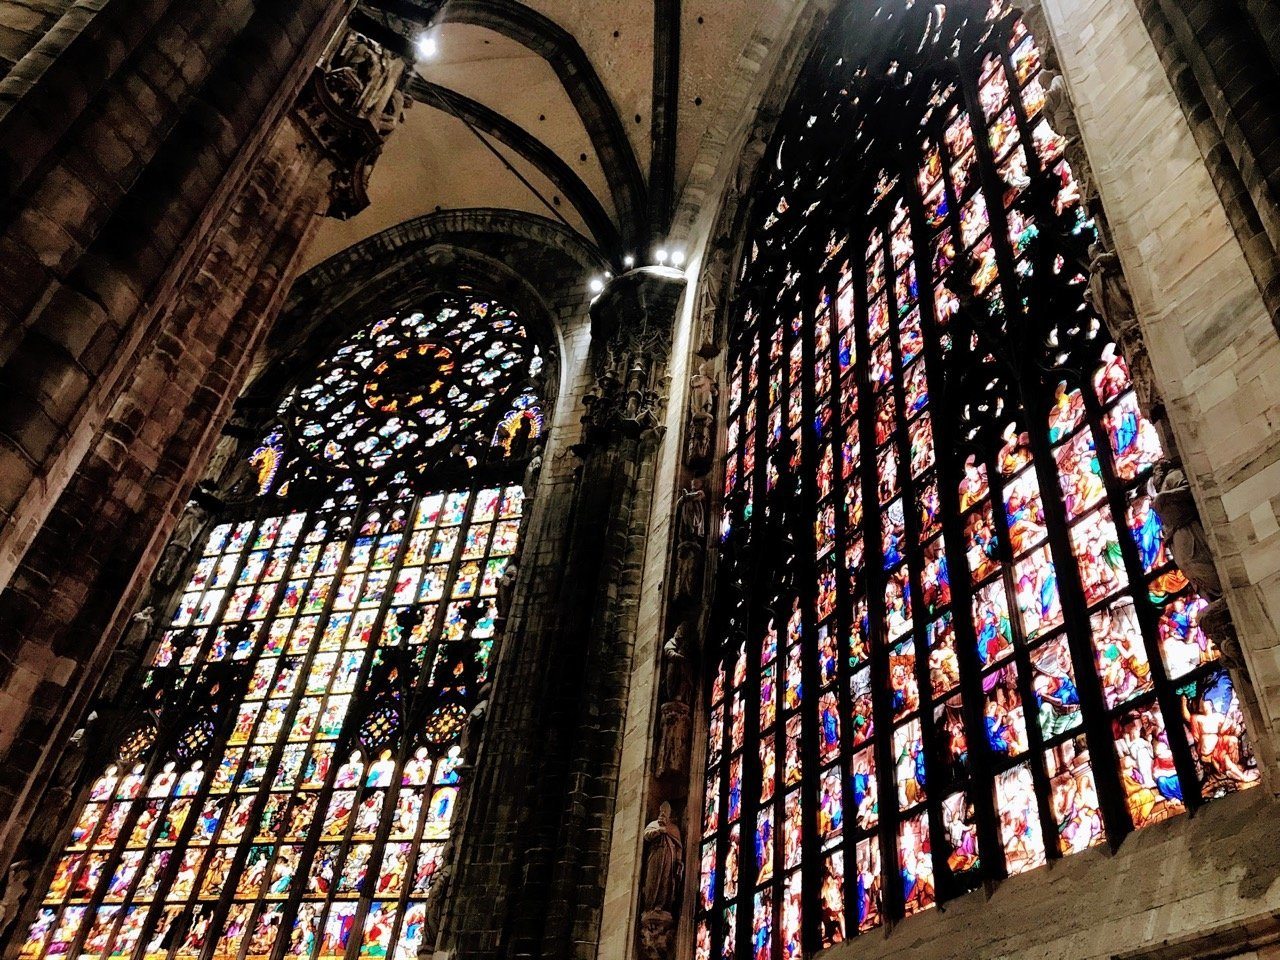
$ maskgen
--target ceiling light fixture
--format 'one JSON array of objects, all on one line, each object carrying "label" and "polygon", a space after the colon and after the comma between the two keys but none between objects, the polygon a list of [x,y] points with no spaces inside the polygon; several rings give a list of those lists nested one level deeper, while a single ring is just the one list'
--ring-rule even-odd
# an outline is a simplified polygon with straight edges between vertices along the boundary
[{"label": "ceiling light fixture", "polygon": [[415,41],[415,50],[419,60],[426,60],[435,57],[438,51],[438,43],[435,37],[428,33],[424,32],[419,34]]}]

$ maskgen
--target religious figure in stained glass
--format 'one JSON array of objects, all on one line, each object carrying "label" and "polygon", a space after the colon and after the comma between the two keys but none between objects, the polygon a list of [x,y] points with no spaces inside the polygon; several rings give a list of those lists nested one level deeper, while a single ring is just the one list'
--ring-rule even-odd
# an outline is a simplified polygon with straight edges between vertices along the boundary
[{"label": "religious figure in stained glass", "polygon": [[209,530],[140,683],[138,724],[86,791],[20,954],[30,960],[65,957],[153,960],[266,960],[270,958],[416,958],[433,935],[426,906],[456,819],[466,721],[489,674],[498,584],[517,549],[524,498],[521,480],[543,424],[538,385],[544,355],[515,312],[464,287],[430,294],[413,310],[378,319],[352,334],[280,406],[277,422],[250,459],[262,496]]},{"label": "religious figure in stained glass", "polygon": [[[715,616],[720,639],[712,669],[695,949],[697,960],[750,956],[770,960],[806,955],[979,886],[1123,835],[1259,781],[1239,701],[1214,645],[1197,622],[1207,603],[1172,562],[1150,481],[1164,453],[1157,430],[1142,414],[1125,362],[1085,294],[1098,231],[1085,208],[1064,140],[1046,114],[1040,50],[1018,13],[999,0],[915,4],[895,0],[875,10],[849,3],[836,11],[797,83],[756,188],[729,345],[722,560]],[[736,854],[743,822],[755,831],[754,857]]]}]

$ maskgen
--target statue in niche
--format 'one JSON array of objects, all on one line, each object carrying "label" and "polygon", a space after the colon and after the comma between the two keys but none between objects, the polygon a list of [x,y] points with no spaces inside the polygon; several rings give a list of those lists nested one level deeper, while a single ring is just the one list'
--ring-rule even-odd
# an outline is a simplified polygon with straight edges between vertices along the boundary
[{"label": "statue in niche", "polygon": [[688,704],[673,700],[661,704],[659,711],[659,737],[655,760],[655,772],[658,778],[687,778],[689,766],[691,735],[691,710]]},{"label": "statue in niche", "polygon": [[1070,93],[1065,80],[1059,71],[1046,66],[1040,73],[1038,79],[1045,92],[1044,110],[1052,128],[1065,139],[1064,154],[1074,174],[1086,203],[1092,195],[1091,177],[1088,162]]},{"label": "statue in niche", "polygon": [[507,563],[496,585],[496,611],[497,617],[504,619],[509,615],[513,600],[516,583],[518,576],[517,558],[513,556]]},{"label": "statue in niche", "polygon": [[1216,642],[1225,665],[1247,672],[1242,650],[1223,591],[1222,583],[1213,560],[1212,551],[1186,476],[1181,466],[1167,462],[1156,465],[1151,484],[1171,555],[1196,592],[1209,601],[1198,617],[1199,626]]},{"label": "statue in niche", "polygon": [[714,415],[718,394],[718,385],[715,379],[709,372],[709,363],[703,363],[691,378],[690,385],[689,416],[686,431],[686,443],[684,455],[684,464],[692,470],[703,472],[710,465],[714,438]]},{"label": "statue in niche", "polygon": [[1154,470],[1152,481],[1157,509],[1164,527],[1170,552],[1178,566],[1199,594],[1209,600],[1219,600],[1223,595],[1222,584],[1213,560],[1212,552],[1187,479],[1181,466],[1170,463],[1161,463]]},{"label": "statue in niche", "polygon": [[692,679],[686,634],[686,624],[682,622],[677,625],[672,635],[664,644],[662,650],[662,678],[664,699],[669,702],[689,703],[692,698]]},{"label": "statue in niche", "polygon": [[683,844],[680,829],[673,821],[670,803],[663,801],[660,806],[657,818],[645,826],[643,836],[645,854],[642,887],[642,905],[645,910],[661,910],[672,913],[679,903],[683,876]]},{"label": "statue in niche", "polygon": [[520,416],[513,431],[512,431],[507,455],[509,459],[517,460],[522,459],[527,455],[533,440],[533,422],[528,416]]},{"label": "statue in niche", "polygon": [[718,391],[718,385],[713,377],[709,372],[709,364],[705,362],[700,364],[695,374],[691,377],[690,410],[693,415],[714,413]]},{"label": "statue in niche", "polygon": [[1109,330],[1117,337],[1125,336],[1136,325],[1137,316],[1131,293],[1122,271],[1118,256],[1104,247],[1099,241],[1089,246],[1089,278],[1086,298],[1095,311],[1107,322]]},{"label": "statue in niche", "polygon": [[405,68],[404,61],[356,31],[349,31],[331,61],[326,77],[326,83],[334,97],[353,113],[380,124],[386,108],[395,99],[393,95]]},{"label": "statue in niche", "polygon": [[708,359],[716,353],[715,335],[717,321],[722,305],[722,298],[729,272],[730,244],[727,238],[722,237],[712,244],[708,256],[701,269],[702,285],[699,302],[694,314],[696,329],[694,333],[694,346],[698,355]]},{"label": "statue in niche", "polygon": [[211,513],[202,503],[195,499],[188,500],[171,537],[163,552],[153,575],[153,581],[162,588],[173,587],[176,577],[184,570],[188,558],[197,540],[203,531]]},{"label": "statue in niche", "polygon": [[7,872],[3,891],[0,895],[0,938],[3,938],[16,919],[21,909],[22,903],[31,886],[32,874],[29,861],[21,858],[12,863]]},{"label": "statue in niche", "polygon": [[530,499],[535,495],[543,464],[542,449],[538,449],[527,465],[523,475],[522,490],[526,499]]},{"label": "statue in niche", "polygon": [[125,650],[141,650],[150,634],[154,623],[154,608],[151,604],[134,613],[131,617],[121,645]]},{"label": "statue in niche", "polygon": [[703,547],[700,543],[685,541],[677,545],[675,568],[675,597],[680,600],[696,600],[701,594],[701,563]]},{"label": "statue in niche", "polygon": [[492,688],[491,683],[487,682],[480,687],[477,697],[477,702],[468,715],[467,724],[461,740],[462,753],[468,764],[472,761],[477,750],[484,726],[489,707]]},{"label": "statue in niche", "polygon": [[704,542],[706,534],[706,503],[707,497],[700,480],[695,478],[691,482],[689,487],[682,492],[677,502],[678,532],[678,542],[700,544]]}]

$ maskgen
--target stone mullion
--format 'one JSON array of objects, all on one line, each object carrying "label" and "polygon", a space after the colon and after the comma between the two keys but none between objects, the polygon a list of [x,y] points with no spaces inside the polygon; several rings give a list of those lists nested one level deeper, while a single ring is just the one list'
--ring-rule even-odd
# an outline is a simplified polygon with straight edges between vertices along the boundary
[{"label": "stone mullion", "polygon": [[[342,759],[342,749],[355,742],[360,723],[365,719],[358,711],[361,699],[369,695],[368,684],[393,596],[394,586],[413,532],[413,523],[421,497],[407,500],[392,500],[378,507],[390,516],[399,505],[404,505],[406,518],[389,572],[388,586],[370,630],[370,642],[350,694],[351,703],[335,743],[335,761]],[[270,956],[283,957],[299,905],[306,896],[305,884],[298,881],[299,875],[305,878],[322,839],[318,831],[298,845],[303,847],[288,896],[279,901],[267,901],[259,894],[260,905],[278,902],[281,907],[281,924]],[[366,883],[376,882],[376,868],[380,861],[385,844],[393,806],[389,801],[393,790],[400,790],[399,779],[407,752],[404,743],[408,736],[407,731],[401,729],[402,745],[397,751],[396,781],[385,789],[383,808],[371,850],[368,868],[375,873],[372,881],[366,873]],[[305,681],[319,648],[311,650],[306,662],[306,670],[299,673],[300,690],[294,695],[293,712],[305,696]],[[371,535],[370,561],[363,572],[365,585],[373,570],[372,561],[379,543],[387,533],[385,528]],[[362,892],[357,898],[360,905],[353,928],[360,931],[371,897]],[[376,505],[367,499],[349,514],[355,523]],[[356,793],[367,793],[363,781],[374,758],[370,755],[365,757],[365,764]],[[326,612],[317,623],[317,635],[322,634],[334,597],[332,592],[326,604]],[[264,877],[264,884],[269,882],[272,867],[278,858],[281,844],[277,844]],[[360,535],[349,536],[344,553],[345,560]],[[347,641],[350,637],[350,626],[337,653],[339,657],[347,650]],[[289,792],[288,812],[300,793],[296,787]],[[322,696],[326,701],[332,694],[332,674]],[[340,564],[334,575],[335,585],[341,582],[344,565]],[[260,798],[254,812],[260,817],[261,805],[265,801]],[[307,745],[312,747],[319,742],[313,734]],[[260,797],[269,796],[272,791],[269,784]],[[360,608],[358,599],[352,610],[353,617]],[[317,799],[317,814],[325,815]],[[251,922],[261,915],[261,911],[254,911]],[[402,636],[402,644],[408,649],[407,637]],[[325,903],[326,909],[333,898],[332,893]],[[278,741],[281,752],[273,756],[279,757],[284,749]]]},{"label": "stone mullion", "polygon": [[[1023,469],[1034,471],[1046,520],[1050,561],[1055,569],[1064,623],[1059,629],[1069,636],[1074,656],[1089,647],[1089,621],[1061,507],[1059,485],[1053,458],[1040,426],[1047,421],[1035,391],[1040,381],[1035,363],[1034,337],[1006,332],[1014,348],[1011,364],[1021,392],[1010,421],[1017,425],[1020,411],[1032,445],[1032,465]],[[976,80],[981,70],[980,53],[975,53],[973,69],[961,69],[961,88],[973,131],[978,188],[988,199],[988,230],[995,249],[1007,331],[1031,330],[1034,319],[1026,301],[1033,289],[1033,281],[1019,277],[1008,225],[1009,211],[1003,201],[1003,186],[990,138],[991,123],[985,115]],[[1062,856],[1050,810],[1051,789],[1045,763],[1046,747],[1038,719],[1026,717],[1027,707],[1036,703],[1029,656],[1032,639],[1026,636],[1017,597],[1015,568],[1045,544],[1015,556],[1004,494],[1005,481],[998,460],[992,456],[988,468],[993,514],[999,509],[1010,550],[1003,574],[1015,641],[1011,660],[1017,663],[1017,687],[1024,706],[1024,723],[1029,747],[1027,763],[1034,782],[1045,857],[1050,861]],[[1099,698],[1085,705],[1085,722],[1093,749],[1104,746],[1100,685],[1083,685],[1086,702],[1096,693]],[[1109,801],[1105,788],[1101,791],[1104,818],[1110,836],[1120,836],[1119,805]],[[1009,105],[1017,119],[1022,117],[1021,90],[1014,75],[1008,89]],[[1019,126],[1019,143],[1010,149],[1027,151],[1029,171],[1043,165],[1029,143],[1023,140]],[[1007,44],[1001,41],[996,69],[1004,71],[1008,56]],[[1004,769],[1011,770],[1024,761],[1020,758]],[[981,301],[977,309],[987,309]]]},{"label": "stone mullion", "polygon": [[[889,646],[884,597],[887,581],[882,560],[882,518],[876,478],[877,450],[875,427],[876,394],[870,381],[869,366],[870,359],[868,275],[871,265],[865,254],[871,230],[880,230],[882,240],[878,255],[885,258],[889,242],[882,218],[856,218],[860,230],[851,237],[855,307],[854,327],[857,359],[851,371],[859,393],[859,461],[849,482],[862,485],[863,589],[867,604],[869,659],[867,670],[871,681],[873,741],[877,779],[879,819],[873,839],[881,848],[881,924],[887,929],[902,915],[903,893],[901,882],[885,883],[886,877],[900,878],[897,865],[897,832],[901,821],[896,788],[896,767],[892,753],[892,712],[889,689]],[[888,271],[881,292],[887,301]]]}]

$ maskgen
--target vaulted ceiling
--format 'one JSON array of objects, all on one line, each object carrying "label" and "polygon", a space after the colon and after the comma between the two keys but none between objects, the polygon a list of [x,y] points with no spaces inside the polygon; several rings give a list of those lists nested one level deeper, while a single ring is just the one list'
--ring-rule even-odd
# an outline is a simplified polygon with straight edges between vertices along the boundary
[{"label": "vaulted ceiling", "polygon": [[[361,0],[351,24],[415,62],[408,89],[414,101],[401,128],[390,138],[369,184],[370,207],[346,222],[326,221],[309,253],[308,266],[394,224],[434,211],[474,207],[506,208],[560,219],[593,243],[613,263],[665,236],[681,198],[699,191],[718,159],[714,146],[743,123],[743,105],[772,65],[776,41],[787,36],[804,0],[449,0],[439,12],[431,0]],[[414,42],[426,31],[435,41],[436,53],[418,57]]]}]

